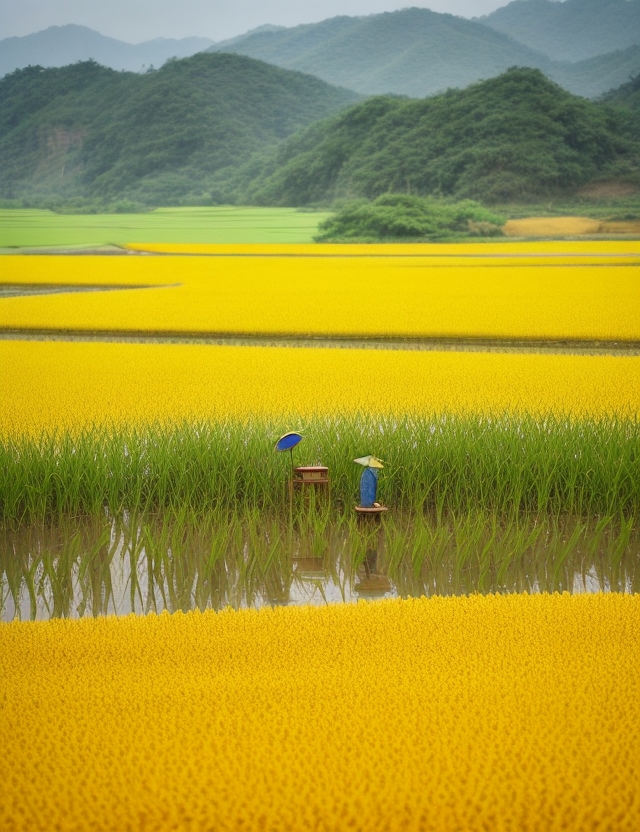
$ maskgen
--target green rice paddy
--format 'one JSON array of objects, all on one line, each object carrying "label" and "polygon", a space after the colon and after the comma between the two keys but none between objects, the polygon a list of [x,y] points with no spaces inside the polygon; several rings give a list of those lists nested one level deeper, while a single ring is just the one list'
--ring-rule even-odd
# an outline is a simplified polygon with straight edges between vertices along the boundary
[{"label": "green rice paddy", "polygon": [[628,420],[568,420],[555,417],[505,416],[500,418],[479,416],[377,417],[365,414],[358,416],[316,417],[299,426],[257,419],[248,422],[210,423],[86,430],[76,435],[0,438],[0,524],[43,522],[64,516],[96,515],[106,510],[115,517],[127,512],[146,513],[162,510],[204,512],[214,509],[229,512],[244,510],[265,512],[286,517],[290,509],[287,485],[290,474],[289,456],[274,452],[274,440],[288,429],[301,428],[305,438],[293,456],[296,465],[323,464],[330,468],[332,506],[337,513],[351,513],[357,499],[359,467],[352,460],[369,452],[384,458],[385,466],[380,484],[380,498],[397,510],[415,513],[452,511],[489,510],[511,515],[524,511],[557,515],[565,513],[590,518],[608,515],[637,516],[640,505],[640,423]]},{"label": "green rice paddy", "polygon": [[[261,420],[86,430],[82,433],[0,439],[0,619],[31,618],[304,603],[342,602],[381,596],[554,591],[639,591],[640,423],[628,420],[569,420],[556,418],[457,416],[383,418],[366,415],[318,417],[297,425]],[[377,498],[391,509],[381,523],[356,516],[360,468],[352,460],[369,452],[385,459]],[[275,439],[292,427],[302,430],[305,439],[294,452],[294,465],[323,464],[329,467],[332,487],[290,492],[291,458],[274,450]]]},{"label": "green rice paddy", "polygon": [[128,214],[58,214],[47,210],[27,209],[0,209],[0,249],[50,247],[95,247],[109,245],[121,245],[129,242],[234,244],[241,243],[311,243],[319,224],[329,213],[302,212],[287,208],[239,208],[227,207],[159,208],[148,213]]}]

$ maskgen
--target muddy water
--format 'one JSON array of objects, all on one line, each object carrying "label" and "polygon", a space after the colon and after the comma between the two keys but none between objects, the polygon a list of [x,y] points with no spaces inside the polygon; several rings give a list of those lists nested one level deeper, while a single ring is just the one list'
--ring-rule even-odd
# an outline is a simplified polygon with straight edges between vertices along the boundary
[{"label": "muddy water", "polygon": [[[215,346],[236,346],[282,348],[359,349],[405,351],[471,352],[598,355],[611,355],[631,357],[640,355],[640,341],[603,341],[572,339],[554,340],[546,339],[414,337],[408,338],[301,336],[272,335],[262,336],[248,333],[234,335],[219,333],[153,333],[141,331],[121,331],[99,332],[62,330],[0,329],[0,340],[63,341],[90,343],[193,344]],[[0,285],[0,298],[4,295]]]},{"label": "muddy water", "polygon": [[233,518],[206,517],[193,521],[178,517],[102,518],[0,531],[0,611],[3,621],[156,612],[310,604],[349,603],[362,599],[500,592],[640,592],[640,531],[630,520],[533,517],[503,518],[480,514],[441,518],[392,517],[378,524],[320,514],[296,519],[292,525],[260,516]]}]

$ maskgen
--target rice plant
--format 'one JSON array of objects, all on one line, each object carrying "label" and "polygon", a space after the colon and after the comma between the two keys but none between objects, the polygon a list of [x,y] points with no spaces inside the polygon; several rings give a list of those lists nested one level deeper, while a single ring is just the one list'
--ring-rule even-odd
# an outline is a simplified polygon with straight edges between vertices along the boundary
[{"label": "rice plant", "polygon": [[[636,517],[640,503],[640,425],[637,421],[611,418],[575,420],[506,415],[499,417],[437,415],[430,417],[317,416],[303,425],[304,441],[296,452],[296,464],[326,464],[331,472],[331,511],[348,514],[357,497],[358,470],[351,460],[365,453],[375,453],[385,461],[379,497],[394,510],[441,513],[479,509],[512,515],[523,511],[557,515]],[[207,422],[135,428],[87,430],[75,436],[68,434],[0,439],[0,524],[15,526],[71,516],[122,516],[125,511],[145,515],[159,510],[200,514],[214,510],[231,512],[249,510],[288,515],[289,460],[273,452],[274,439],[292,425],[282,420],[260,420],[248,422]],[[308,510],[296,497],[295,512]]]}]

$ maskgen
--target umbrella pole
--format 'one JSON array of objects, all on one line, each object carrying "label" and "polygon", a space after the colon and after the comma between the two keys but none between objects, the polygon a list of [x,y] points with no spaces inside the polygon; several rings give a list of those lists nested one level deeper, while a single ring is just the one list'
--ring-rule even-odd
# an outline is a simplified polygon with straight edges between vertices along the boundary
[{"label": "umbrella pole", "polygon": [[292,528],[293,516],[293,490],[294,486],[293,481],[294,475],[293,448],[290,448],[291,474],[290,473],[289,502],[289,522],[290,528]]}]

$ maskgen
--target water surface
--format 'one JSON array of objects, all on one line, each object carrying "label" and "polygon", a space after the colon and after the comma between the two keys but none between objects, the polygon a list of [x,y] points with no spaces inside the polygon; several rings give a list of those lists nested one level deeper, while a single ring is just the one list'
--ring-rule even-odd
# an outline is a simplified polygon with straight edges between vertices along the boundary
[{"label": "water surface", "polygon": [[506,518],[484,513],[445,516],[389,516],[380,524],[318,510],[291,522],[259,515],[186,517],[170,515],[85,518],[0,530],[0,611],[4,621],[154,612],[231,607],[237,609],[276,605],[351,603],[361,599],[482,593],[640,591],[640,532],[630,519],[532,516]]}]

